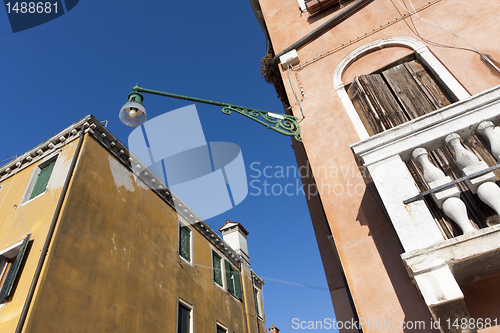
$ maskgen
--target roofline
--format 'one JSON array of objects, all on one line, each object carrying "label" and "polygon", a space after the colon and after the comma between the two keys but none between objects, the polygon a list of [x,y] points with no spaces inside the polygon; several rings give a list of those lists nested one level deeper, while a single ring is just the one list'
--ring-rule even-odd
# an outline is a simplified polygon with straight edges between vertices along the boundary
[{"label": "roofline", "polygon": [[10,162],[0,168],[0,182],[2,182],[31,165],[38,162],[46,156],[66,145],[79,137],[78,133],[84,128],[84,132],[94,138],[116,158],[132,173],[167,203],[183,218],[185,223],[192,225],[207,239],[228,258],[234,266],[240,267],[241,261],[238,254],[214,230],[173,192],[166,185],[163,181],[159,178],[122,143],[99,121],[91,114],[90,114],[63,130],[41,144],[32,149]]}]

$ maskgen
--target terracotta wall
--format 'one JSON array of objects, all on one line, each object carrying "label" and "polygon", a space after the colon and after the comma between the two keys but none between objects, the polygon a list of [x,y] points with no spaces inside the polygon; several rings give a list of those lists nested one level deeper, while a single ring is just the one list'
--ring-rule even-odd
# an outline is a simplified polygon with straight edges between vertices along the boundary
[{"label": "terracotta wall", "polygon": [[[305,93],[302,103],[305,119],[300,123],[306,156],[297,156],[299,164],[305,164],[307,159],[312,167],[326,216],[359,316],[373,322],[386,320],[395,322],[423,320],[428,323],[431,316],[418,291],[412,284],[399,256],[403,252],[396,235],[372,193],[366,186],[349,146],[360,140],[333,86],[333,74],[340,61],[355,49],[372,41],[388,37],[403,36],[420,39],[409,30],[415,24],[418,32],[428,40],[456,47],[469,47],[461,41],[440,29],[413,18],[413,22],[401,20],[388,24],[404,14],[402,7],[395,1],[402,14],[397,12],[391,0],[383,1],[374,1],[320,37],[297,50],[301,65],[309,63],[299,71],[289,71],[294,85],[299,92],[299,79]],[[442,0],[433,2],[418,14],[437,24],[452,30],[469,40],[495,61],[500,61],[500,49],[492,43],[491,36],[498,35],[500,28],[497,18],[500,13],[500,8],[493,2],[477,2]],[[353,2],[345,1],[342,8],[333,8],[315,16],[299,12],[297,0],[259,0],[276,54],[324,23]],[[487,65],[477,54],[469,51],[438,47],[425,42],[431,51],[472,95],[500,84],[500,74]],[[343,82],[348,85],[355,75],[367,74],[414,51],[401,47],[378,50],[356,62],[344,73]],[[320,245],[328,280],[332,291],[336,288],[335,264],[326,247]],[[318,234],[318,230],[324,232],[322,211],[311,211],[319,244],[323,243],[324,235]],[[290,86],[287,72],[280,69],[290,104],[295,104],[296,100]],[[333,299],[335,309],[348,305],[345,301]],[[418,8],[430,2],[414,0],[413,5]],[[293,106],[293,114],[300,118],[301,114],[298,106]],[[364,332],[379,331],[365,325]]]}]

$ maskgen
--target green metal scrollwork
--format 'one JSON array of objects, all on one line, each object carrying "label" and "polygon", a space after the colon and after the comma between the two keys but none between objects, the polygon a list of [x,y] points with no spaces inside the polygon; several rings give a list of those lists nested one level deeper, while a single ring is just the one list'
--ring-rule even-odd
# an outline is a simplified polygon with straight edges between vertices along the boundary
[{"label": "green metal scrollwork", "polygon": [[135,92],[139,92],[152,94],[203,103],[220,106],[223,113],[229,115],[232,111],[243,115],[263,125],[272,130],[284,135],[294,137],[298,142],[302,142],[300,134],[300,127],[296,117],[285,114],[278,114],[256,109],[243,107],[225,103],[180,95],[143,88],[137,85],[131,89]]},{"label": "green metal scrollwork", "polygon": [[300,127],[297,121],[296,117],[284,114],[274,114],[278,117],[273,116],[273,113],[265,111],[234,106],[230,105],[226,105],[221,107],[224,114],[230,115],[232,111],[236,112],[249,118],[267,127],[267,128],[277,132],[281,134],[294,137],[298,142],[302,142],[300,135]]}]

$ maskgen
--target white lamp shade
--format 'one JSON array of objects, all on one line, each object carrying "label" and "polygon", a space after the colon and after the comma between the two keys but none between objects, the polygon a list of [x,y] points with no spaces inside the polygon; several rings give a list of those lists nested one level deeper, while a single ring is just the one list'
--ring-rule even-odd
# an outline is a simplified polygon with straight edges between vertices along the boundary
[{"label": "white lamp shade", "polygon": [[128,102],[124,104],[119,113],[119,119],[126,125],[132,127],[137,127],[145,123],[147,119],[146,111],[143,105],[139,103],[135,102]]}]

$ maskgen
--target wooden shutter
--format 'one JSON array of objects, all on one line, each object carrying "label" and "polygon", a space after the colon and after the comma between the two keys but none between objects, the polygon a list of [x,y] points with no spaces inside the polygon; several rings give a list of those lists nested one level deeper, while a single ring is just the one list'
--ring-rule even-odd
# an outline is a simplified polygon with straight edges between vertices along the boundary
[{"label": "wooden shutter", "polygon": [[222,274],[221,259],[218,255],[213,252],[212,251],[213,259],[213,277],[215,282],[221,286],[223,286]]},{"label": "wooden shutter", "polygon": [[433,110],[441,108],[447,105],[452,104],[441,88],[435,81],[430,74],[423,66],[422,64],[417,61],[412,61],[404,64],[406,68],[411,75],[415,81],[425,94],[433,106]]},{"label": "wooden shutter", "polygon": [[238,299],[242,300],[242,293],[241,276],[240,271],[239,271],[235,269],[234,268],[233,273],[234,287],[235,291],[235,295]]},{"label": "wooden shutter", "polygon": [[190,255],[190,248],[191,250],[190,241],[190,234],[191,232],[189,228],[181,225],[180,230],[180,234],[179,253],[182,257],[188,261],[190,261],[191,260]]},{"label": "wooden shutter", "polygon": [[409,120],[419,117],[436,109],[429,101],[424,91],[419,86],[405,66],[407,64],[401,64],[384,71],[382,74],[392,91],[397,100],[398,100]]},{"label": "wooden shutter", "polygon": [[370,135],[374,135],[386,130],[450,104],[449,100],[443,91],[424,67],[418,61],[414,60],[388,69],[379,74],[362,75],[354,79],[348,90],[348,94],[361,119]]},{"label": "wooden shutter", "polygon": [[230,264],[227,260],[224,260],[225,266],[226,279],[227,289],[230,293],[234,294],[234,288],[232,276],[232,272]]},{"label": "wooden shutter", "polygon": [[3,283],[0,292],[0,303],[4,302],[6,298],[10,296],[11,292],[24,256],[26,252],[31,234],[28,234],[22,243],[20,251],[17,256],[15,260],[11,265]]},{"label": "wooden shutter", "polygon": [[256,314],[260,316],[260,312],[258,298],[258,291],[255,287],[254,290],[254,298],[255,304]]},{"label": "wooden shutter", "polygon": [[371,75],[363,75],[355,78],[348,89],[348,94],[352,101],[362,121],[370,136],[377,134],[407,121],[408,119],[391,92],[389,88],[385,83],[381,75],[377,74]]},{"label": "wooden shutter", "polygon": [[31,200],[33,198],[39,195],[45,191],[52,172],[54,166],[56,161],[54,160],[47,165],[41,169],[36,181],[35,185],[29,199]]},{"label": "wooden shutter", "polygon": [[179,304],[178,323],[178,333],[190,333],[190,324],[191,310],[185,306],[181,304]]}]

